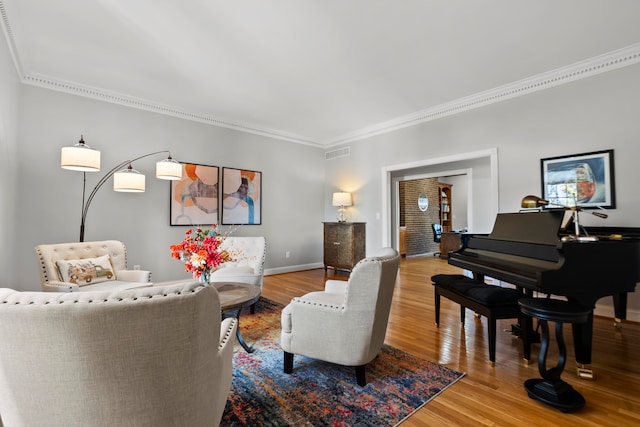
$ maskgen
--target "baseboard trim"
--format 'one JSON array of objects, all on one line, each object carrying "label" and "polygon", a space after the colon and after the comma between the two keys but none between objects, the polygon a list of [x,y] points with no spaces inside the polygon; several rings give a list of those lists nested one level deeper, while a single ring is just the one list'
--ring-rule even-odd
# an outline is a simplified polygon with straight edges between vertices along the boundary
[{"label": "baseboard trim", "polygon": [[264,274],[265,276],[286,273],[301,271],[315,269],[320,268],[324,268],[324,263],[312,263],[308,264],[289,266],[265,269]]}]

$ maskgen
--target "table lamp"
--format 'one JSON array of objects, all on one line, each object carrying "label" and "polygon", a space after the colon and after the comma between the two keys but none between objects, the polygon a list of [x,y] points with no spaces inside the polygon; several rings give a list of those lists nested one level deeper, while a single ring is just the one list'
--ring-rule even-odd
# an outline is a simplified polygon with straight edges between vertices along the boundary
[{"label": "table lamp", "polygon": [[349,220],[350,216],[348,212],[345,207],[352,206],[352,200],[351,193],[345,192],[333,192],[333,197],[332,206],[339,206],[339,209],[337,211],[337,218],[338,222],[345,222]]}]

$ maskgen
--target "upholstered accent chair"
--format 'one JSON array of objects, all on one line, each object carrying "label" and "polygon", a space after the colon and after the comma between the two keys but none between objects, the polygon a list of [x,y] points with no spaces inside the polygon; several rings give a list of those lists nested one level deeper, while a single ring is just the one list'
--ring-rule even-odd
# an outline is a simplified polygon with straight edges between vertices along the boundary
[{"label": "upholstered accent chair", "polygon": [[[228,251],[234,256],[234,260],[222,263],[211,275],[210,282],[237,282],[251,284],[259,287],[262,291],[263,283],[263,267],[266,255],[266,240],[263,236],[255,237],[242,237],[230,236],[225,238],[221,245],[221,249]],[[252,306],[252,312],[255,312],[255,306]]]},{"label": "upholstered accent chair", "polygon": [[35,249],[38,257],[42,291],[66,292],[89,291],[108,291],[121,288],[128,288],[150,285],[151,272],[143,270],[127,270],[127,253],[125,245],[121,241],[111,240],[104,241],[83,242],[37,245]]},{"label": "upholstered accent chair", "polygon": [[22,292],[0,288],[0,416],[5,427],[46,425],[51,426],[218,426],[231,388],[233,351],[237,322],[234,318],[221,320],[219,295],[215,288],[192,281],[182,284],[100,292],[62,293],[40,292]]},{"label": "upholstered accent chair", "polygon": [[294,298],[282,311],[281,347],[284,351],[284,372],[292,374],[294,354],[301,355],[337,364],[355,367],[357,383],[362,386],[366,385],[365,365],[374,359],[381,349],[384,342],[393,293],[400,259],[398,252],[391,248],[384,248],[377,256],[365,258],[357,263],[350,275],[348,281],[326,280],[324,291],[312,292],[300,297]]}]

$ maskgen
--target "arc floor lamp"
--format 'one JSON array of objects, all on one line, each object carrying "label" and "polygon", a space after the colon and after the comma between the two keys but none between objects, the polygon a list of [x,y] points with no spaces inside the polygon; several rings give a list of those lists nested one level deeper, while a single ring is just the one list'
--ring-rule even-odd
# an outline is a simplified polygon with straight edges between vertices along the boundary
[{"label": "arc floor lamp", "polygon": [[83,243],[86,218],[92,200],[100,188],[113,176],[114,180],[114,191],[121,192],[145,192],[145,175],[132,168],[132,162],[161,153],[169,153],[167,158],[156,163],[156,178],[166,180],[178,180],[182,178],[182,164],[172,159],[169,151],[159,151],[150,153],[121,162],[108,171],[98,182],[90,193],[86,197],[86,172],[100,172],[100,151],[87,146],[81,135],[80,141],[73,146],[61,148],[61,167],[65,169],[83,172],[83,185],[81,219],[79,241]]}]

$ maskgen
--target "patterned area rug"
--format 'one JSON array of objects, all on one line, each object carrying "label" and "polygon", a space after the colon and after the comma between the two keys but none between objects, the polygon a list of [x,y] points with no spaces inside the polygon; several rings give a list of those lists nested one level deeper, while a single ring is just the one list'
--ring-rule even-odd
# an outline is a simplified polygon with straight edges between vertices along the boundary
[{"label": "patterned area rug", "polygon": [[465,375],[385,345],[376,359],[366,366],[367,386],[361,387],[356,384],[354,368],[344,367],[295,355],[294,372],[290,375],[283,373],[283,353],[279,343],[281,305],[263,298],[258,303],[256,314],[243,314],[240,321],[242,334],[246,342],[256,349],[250,355],[237,345],[234,357],[234,369],[232,390],[222,419],[221,426],[393,426],[397,424]]}]

